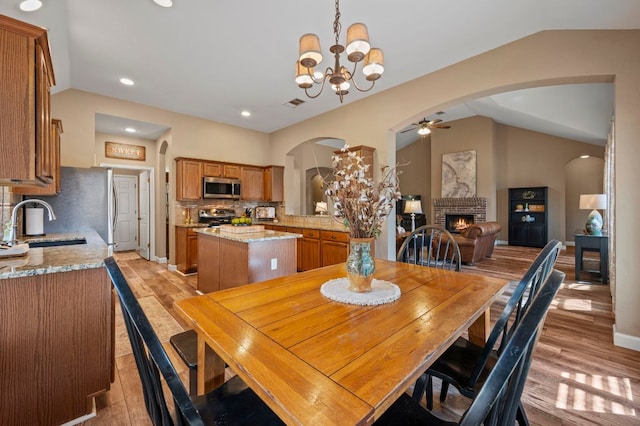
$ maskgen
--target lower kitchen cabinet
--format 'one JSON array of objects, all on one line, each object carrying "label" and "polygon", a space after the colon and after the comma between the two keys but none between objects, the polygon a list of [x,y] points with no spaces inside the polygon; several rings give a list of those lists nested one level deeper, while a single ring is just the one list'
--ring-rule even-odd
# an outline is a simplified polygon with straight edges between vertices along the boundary
[{"label": "lower kitchen cabinet", "polygon": [[314,229],[308,229],[304,228],[302,234],[303,235],[302,242],[302,251],[301,255],[302,261],[302,271],[307,271],[313,269],[319,268],[321,264],[320,237],[320,230]]},{"label": "lower kitchen cabinet", "polygon": [[[303,259],[302,255],[303,251],[303,239],[299,237],[296,241],[296,268],[297,272],[303,272]],[[302,235],[304,231],[300,228],[291,227],[287,227],[286,232],[294,233]]]},{"label": "lower kitchen cabinet", "polygon": [[[115,301],[110,280],[104,267],[93,268],[5,279],[0,280],[0,330],[2,377],[0,381],[0,425],[60,425],[91,413],[92,397],[108,390],[114,377],[114,315]],[[36,257],[38,248],[29,255]]]},{"label": "lower kitchen cabinet", "polygon": [[198,249],[197,234],[193,228],[176,226],[176,266],[177,270],[183,273],[194,273],[198,271]]},{"label": "lower kitchen cabinet", "polygon": [[321,251],[322,267],[345,262],[349,253],[349,234],[345,232],[329,231],[321,230]]}]

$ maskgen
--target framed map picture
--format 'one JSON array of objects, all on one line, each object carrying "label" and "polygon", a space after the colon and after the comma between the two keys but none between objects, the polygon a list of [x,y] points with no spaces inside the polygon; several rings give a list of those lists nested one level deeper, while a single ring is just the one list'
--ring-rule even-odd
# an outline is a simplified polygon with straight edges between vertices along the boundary
[{"label": "framed map picture", "polygon": [[467,198],[476,196],[476,150],[443,154],[442,159],[442,198]]}]

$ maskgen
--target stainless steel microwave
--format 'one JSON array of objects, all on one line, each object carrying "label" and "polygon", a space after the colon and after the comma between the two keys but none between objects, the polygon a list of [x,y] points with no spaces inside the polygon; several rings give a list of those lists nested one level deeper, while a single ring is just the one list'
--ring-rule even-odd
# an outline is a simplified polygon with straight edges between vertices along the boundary
[{"label": "stainless steel microwave", "polygon": [[240,189],[241,187],[240,180],[236,179],[231,179],[211,177],[203,177],[203,198],[232,199],[240,199]]}]

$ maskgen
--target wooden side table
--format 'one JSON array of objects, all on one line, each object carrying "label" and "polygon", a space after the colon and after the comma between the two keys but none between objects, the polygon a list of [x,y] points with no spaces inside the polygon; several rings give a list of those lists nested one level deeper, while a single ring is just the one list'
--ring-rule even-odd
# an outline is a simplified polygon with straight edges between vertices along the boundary
[{"label": "wooden side table", "polygon": [[583,253],[586,251],[599,252],[600,256],[600,269],[595,271],[587,271],[590,272],[599,272],[602,278],[602,284],[608,284],[608,236],[597,236],[582,234],[575,234],[575,277],[576,281],[580,281],[580,275],[583,270]]}]

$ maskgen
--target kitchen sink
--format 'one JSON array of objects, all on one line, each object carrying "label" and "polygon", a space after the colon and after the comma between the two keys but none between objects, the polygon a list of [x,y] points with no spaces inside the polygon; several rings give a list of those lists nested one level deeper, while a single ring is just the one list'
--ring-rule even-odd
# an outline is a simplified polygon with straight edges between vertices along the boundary
[{"label": "kitchen sink", "polygon": [[71,245],[85,244],[87,243],[85,238],[80,238],[76,239],[62,240],[36,241],[28,242],[29,248],[46,247],[53,247]]}]

